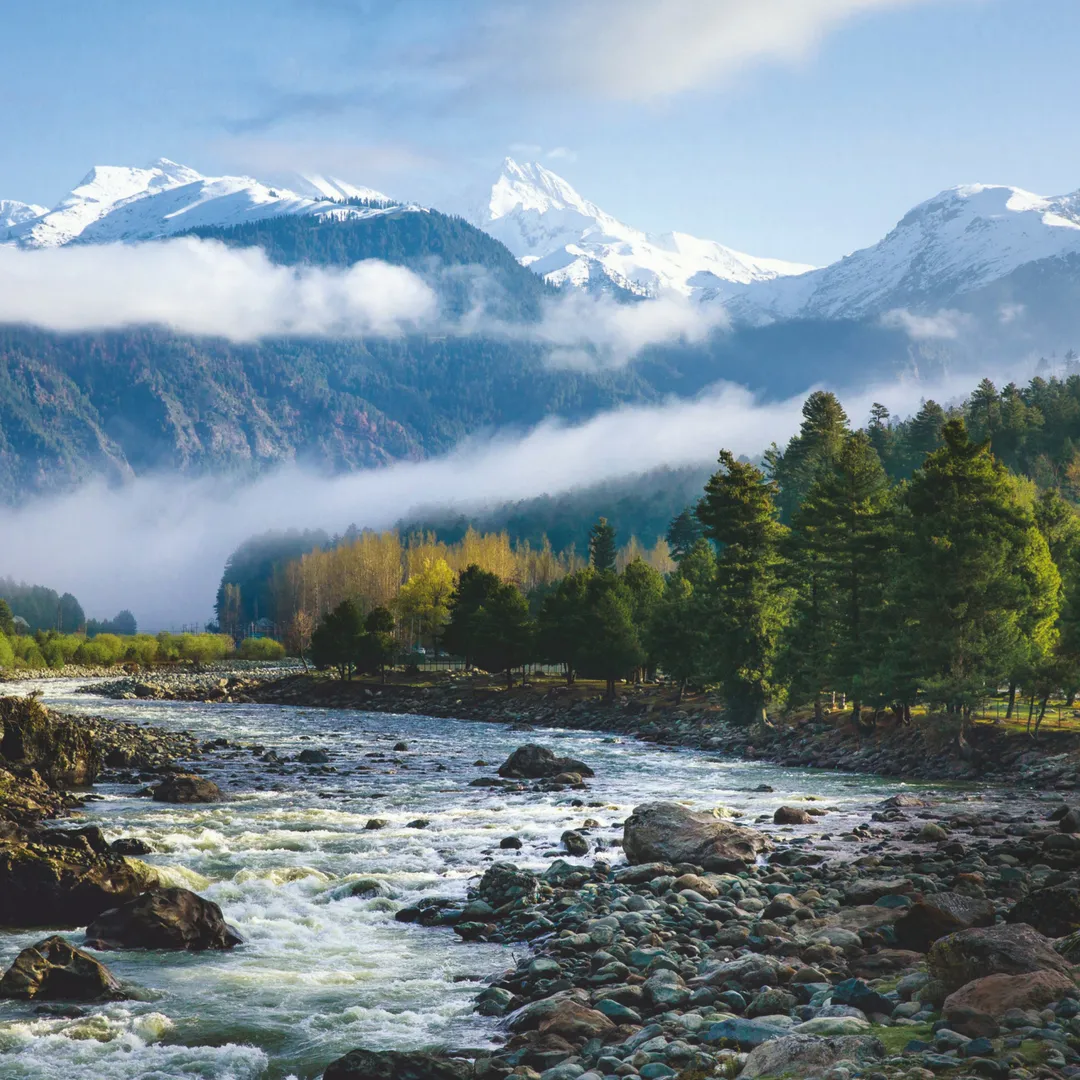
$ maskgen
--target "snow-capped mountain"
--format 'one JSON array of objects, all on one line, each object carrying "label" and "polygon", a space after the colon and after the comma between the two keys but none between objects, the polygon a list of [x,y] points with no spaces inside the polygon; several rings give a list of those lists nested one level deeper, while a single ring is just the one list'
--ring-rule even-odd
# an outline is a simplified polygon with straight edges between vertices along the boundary
[{"label": "snow-capped mountain", "polygon": [[47,212],[47,208],[14,200],[0,199],[0,238],[2,240],[6,230],[34,219]]},{"label": "snow-capped mountain", "polygon": [[735,316],[758,322],[800,318],[854,318],[872,316],[895,309],[936,310],[1005,278],[1025,266],[1080,253],[1080,192],[1054,197],[1040,196],[1015,187],[974,184],[947,189],[908,212],[881,241],[827,266],[797,277],[718,288],[714,293]]},{"label": "snow-capped mountain", "polygon": [[[386,208],[342,204],[346,198],[360,198],[388,205],[392,202],[379,192],[320,177],[306,178],[303,192],[272,186],[248,177],[207,177],[190,168],[163,158],[146,167],[97,166],[51,210],[35,207],[13,211],[5,232],[0,228],[0,239],[30,248],[53,247],[75,242],[97,243],[156,239],[204,226],[228,226],[279,215],[298,214],[361,216],[386,212]],[[20,207],[26,204],[0,204]]]},{"label": "snow-capped mountain", "polygon": [[473,223],[504,243],[519,260],[553,284],[586,287],[615,285],[645,296],[672,290],[689,296],[730,283],[743,284],[805,273],[811,266],[746,255],[711,241],[676,232],[652,236],[619,221],[582,196],[565,180],[537,163],[519,164],[508,157],[494,186],[465,214]]}]

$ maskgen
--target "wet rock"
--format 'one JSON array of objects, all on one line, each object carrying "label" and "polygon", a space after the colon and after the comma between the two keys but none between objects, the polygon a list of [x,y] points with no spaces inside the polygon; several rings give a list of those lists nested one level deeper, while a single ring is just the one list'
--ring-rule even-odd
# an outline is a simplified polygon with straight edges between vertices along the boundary
[{"label": "wet rock", "polygon": [[785,825],[796,825],[813,824],[815,820],[814,816],[804,809],[785,805],[778,808],[775,812],[773,818],[774,824]]},{"label": "wet rock", "polygon": [[509,850],[520,850],[523,845],[521,840],[515,836],[509,836],[501,839],[499,845],[500,849]]},{"label": "wet rock", "polygon": [[583,856],[587,854],[589,850],[589,844],[587,839],[579,832],[575,830],[568,830],[563,832],[561,839],[562,844],[568,853],[572,856]]},{"label": "wet rock", "polygon": [[1080,833],[1080,809],[1074,808],[1070,808],[1058,819],[1058,828],[1061,833]]},{"label": "wet rock", "polygon": [[1075,987],[1074,979],[1060,972],[1044,970],[1015,975],[999,974],[986,976],[965,984],[947,997],[943,1007],[943,1018],[948,1019],[954,1011],[969,1010],[1000,1020],[1010,1009],[1039,1009],[1061,998]]},{"label": "wet rock", "polygon": [[1016,904],[1008,913],[1007,920],[1011,923],[1026,923],[1048,938],[1062,938],[1080,930],[1080,888],[1076,882],[1034,890]]},{"label": "wet rock", "polygon": [[918,840],[922,842],[936,842],[948,839],[949,833],[944,827],[932,822],[928,822],[921,827],[918,836]]},{"label": "wet rock", "polygon": [[868,1036],[847,1036],[824,1038],[805,1035],[789,1035],[766,1043],[753,1050],[748,1057],[740,1075],[751,1080],[760,1076],[780,1076],[801,1077],[821,1074],[840,1061],[856,1062],[868,1069],[886,1056],[885,1046],[878,1039]]},{"label": "wet rock", "polygon": [[199,951],[211,949],[229,949],[243,942],[239,933],[225,922],[220,907],[189,890],[180,888],[153,889],[127,903],[104,912],[86,928],[86,942],[88,947],[99,949],[143,948]]},{"label": "wet rock", "polygon": [[330,761],[330,757],[327,751],[320,749],[304,749],[297,755],[297,761],[302,764],[325,764]]},{"label": "wet rock", "polygon": [[365,824],[365,830],[372,831],[382,830],[389,825],[388,819],[382,818],[369,818]]},{"label": "wet rock", "polygon": [[927,954],[927,970],[932,978],[940,981],[950,993],[970,982],[994,974],[1016,975],[1039,971],[1056,971],[1068,975],[1069,965],[1053,948],[1047,939],[1025,924],[1001,925],[970,929],[951,934],[936,941]]},{"label": "wet rock", "polygon": [[527,902],[533,902],[537,897],[540,886],[539,878],[529,870],[520,870],[512,863],[494,863],[483,875],[477,889],[477,895],[496,909],[515,900],[522,899]]},{"label": "wet rock", "polygon": [[527,744],[516,749],[497,771],[501,777],[513,779],[538,779],[553,778],[563,773],[577,773],[581,777],[592,777],[594,774],[591,768],[582,762],[568,757],[558,757],[548,748],[535,744]]},{"label": "wet rock", "polygon": [[394,752],[408,752],[410,748],[408,743],[404,741],[400,741],[395,744],[393,748]]},{"label": "wet rock", "polygon": [[211,803],[221,801],[223,797],[220,788],[212,781],[196,775],[182,773],[167,777],[153,789],[153,801],[178,804],[188,804]]},{"label": "wet rock", "polygon": [[867,1015],[878,1013],[887,1015],[891,1014],[896,1002],[875,990],[859,979],[847,979],[835,985],[832,994],[832,1001],[837,1004],[850,1006]]},{"label": "wet rock", "polygon": [[757,854],[772,849],[772,843],[764,833],[724,821],[707,813],[694,812],[676,803],[656,802],[637,806],[624,825],[623,849],[630,864],[640,864],[653,862],[684,863],[722,871],[742,869],[755,861]]},{"label": "wet rock", "polygon": [[142,839],[126,837],[113,841],[109,846],[109,850],[114,854],[126,856],[137,856],[153,853],[153,848]]},{"label": "wet rock", "polygon": [[983,927],[992,925],[995,917],[995,906],[989,901],[953,892],[943,892],[925,896],[908,908],[895,924],[896,941],[902,948],[925,952],[934,941],[948,934],[973,927]]},{"label": "wet rock", "polygon": [[473,1075],[472,1065],[469,1061],[422,1052],[376,1051],[364,1049],[356,1049],[329,1064],[323,1074],[323,1080],[466,1080]]},{"label": "wet rock", "polygon": [[51,712],[35,698],[8,696],[0,699],[0,757],[8,764],[32,769],[47,783],[53,786],[81,786],[93,783],[101,766],[101,757],[90,728]]},{"label": "wet rock", "polygon": [[58,936],[52,936],[22,950],[0,981],[0,998],[46,1001],[64,1000],[83,1001],[120,1000],[126,996],[116,980],[103,964]]},{"label": "wet rock", "polygon": [[614,1030],[615,1026],[607,1016],[575,997],[565,993],[558,993],[530,1004],[509,1015],[505,1022],[510,1031],[519,1032],[534,1030],[572,1040],[583,1040],[605,1035]]},{"label": "wet rock", "polygon": [[405,827],[415,829],[426,829],[430,824],[430,819],[418,818],[407,823]]},{"label": "wet rock", "polygon": [[133,898],[157,881],[150,869],[117,856],[97,854],[85,848],[47,846],[35,843],[0,844],[0,925],[19,927],[84,925],[107,909]]}]

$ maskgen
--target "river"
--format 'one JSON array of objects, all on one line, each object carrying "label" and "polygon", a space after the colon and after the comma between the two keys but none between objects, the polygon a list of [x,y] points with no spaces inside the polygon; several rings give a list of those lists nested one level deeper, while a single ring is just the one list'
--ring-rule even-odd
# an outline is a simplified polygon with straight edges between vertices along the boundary
[{"label": "river", "polygon": [[[812,833],[819,848],[839,848],[838,838],[887,795],[905,788],[898,781],[781,768],[564,729],[526,733],[495,725],[412,716],[274,706],[122,701],[75,693],[74,680],[48,680],[4,687],[8,693],[40,688],[45,703],[66,711],[101,715],[273,749],[283,758],[310,747],[327,750],[334,773],[295,764],[275,772],[248,750],[213,755],[198,767],[226,788],[231,800],[217,805],[172,806],[135,796],[137,786],[99,785],[83,816],[112,839],[131,835],[149,842],[156,853],[145,858],[173,884],[184,885],[217,902],[247,942],[229,953],[111,952],[100,956],[121,980],[143,988],[142,999],[86,1008],[84,1017],[44,1016],[25,1003],[0,1002],[0,1074],[7,1080],[312,1080],[330,1060],[357,1046],[407,1049],[435,1044],[460,1047],[489,1045],[497,1023],[474,1015],[471,1000],[486,978],[513,964],[505,946],[461,943],[451,931],[395,923],[394,910],[424,895],[462,895],[488,863],[502,857],[539,870],[550,864],[562,831],[596,819],[589,839],[607,842],[621,835],[621,822],[636,804],[655,799],[681,799],[701,808],[725,807],[750,824],[783,803],[811,796],[833,810]],[[590,764],[597,774],[586,792],[512,794],[470,785],[525,741],[541,742]],[[19,950],[46,935],[39,931],[0,932],[0,959],[6,967]],[[376,878],[378,895],[352,896],[349,885],[361,878]],[[499,852],[499,840],[512,834],[523,841],[520,852]],[[387,819],[384,829],[365,828],[372,817]],[[406,827],[418,817],[431,821],[424,829]],[[81,930],[64,934],[80,945]]]}]

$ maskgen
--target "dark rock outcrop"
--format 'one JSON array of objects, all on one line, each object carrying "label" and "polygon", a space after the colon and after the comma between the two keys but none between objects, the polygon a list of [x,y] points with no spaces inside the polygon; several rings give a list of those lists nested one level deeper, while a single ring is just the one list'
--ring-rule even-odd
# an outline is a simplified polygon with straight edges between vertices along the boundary
[{"label": "dark rock outcrop", "polygon": [[364,1049],[356,1049],[329,1064],[323,1074],[324,1080],[466,1080],[474,1074],[471,1062],[420,1052],[376,1051]]},{"label": "dark rock outcrop", "polygon": [[39,843],[0,843],[0,924],[15,927],[84,925],[109,908],[133,899],[157,881],[150,869],[119,856],[98,854],[86,848],[47,845]]},{"label": "dark rock outcrop", "polygon": [[1064,937],[1080,930],[1080,887],[1074,882],[1034,890],[1016,904],[1008,914],[1007,919],[1010,923],[1025,923],[1050,939]]},{"label": "dark rock outcrop", "polygon": [[558,757],[548,748],[535,744],[526,744],[516,749],[497,771],[501,777],[512,779],[551,779],[561,774],[575,773],[582,777],[591,777],[595,774],[590,767],[581,761],[567,757]]},{"label": "dark rock outcrop", "polygon": [[193,774],[181,773],[168,777],[153,789],[153,801],[179,804],[210,803],[221,801],[223,797],[220,789],[216,783]]},{"label": "dark rock outcrop", "polygon": [[756,830],[728,823],[710,814],[692,811],[676,803],[656,802],[637,806],[624,825],[623,849],[630,864],[660,862],[673,864],[687,863],[719,871],[739,870],[755,861],[757,855],[773,847],[768,835]]},{"label": "dark rock outcrop", "polygon": [[210,949],[230,949],[243,941],[239,933],[227,924],[218,905],[182,888],[164,888],[149,891],[123,905],[105,911],[86,928],[86,944],[95,949],[143,948],[200,951]]},{"label": "dark rock outcrop", "polygon": [[0,758],[11,767],[32,769],[51,786],[81,786],[93,783],[100,768],[101,758],[89,728],[70,719],[57,716],[32,697],[0,696]]},{"label": "dark rock outcrop", "polygon": [[974,927],[985,927],[994,924],[995,909],[992,903],[984,899],[976,898],[953,892],[942,892],[925,896],[912,905],[895,923],[896,941],[902,948],[925,952],[938,939],[952,933]]},{"label": "dark rock outcrop", "polygon": [[125,997],[120,985],[104,965],[58,936],[52,936],[22,950],[0,981],[0,998],[46,1001],[62,1000],[79,1001],[95,1001],[118,1000]]},{"label": "dark rock outcrop", "polygon": [[814,817],[804,809],[785,805],[780,807],[775,811],[773,819],[774,824],[785,825],[795,825],[812,824],[816,821]]}]

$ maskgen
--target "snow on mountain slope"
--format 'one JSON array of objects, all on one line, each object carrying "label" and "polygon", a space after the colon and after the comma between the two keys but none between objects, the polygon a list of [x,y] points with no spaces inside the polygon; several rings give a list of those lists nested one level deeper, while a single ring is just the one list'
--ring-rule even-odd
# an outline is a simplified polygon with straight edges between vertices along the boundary
[{"label": "snow on mountain slope", "polygon": [[97,166],[54,208],[11,225],[7,232],[7,239],[27,248],[55,247],[74,242],[98,243],[155,239],[203,226],[227,226],[284,214],[329,214],[364,216],[387,212],[383,209],[342,205],[341,200],[350,197],[386,199],[377,192],[321,178],[304,193],[271,186],[248,177],[207,177],[190,168],[162,158],[146,168]]},{"label": "snow on mountain slope", "polygon": [[797,277],[718,288],[713,295],[736,317],[757,321],[807,317],[818,318],[865,317],[903,307],[928,310],[944,306],[957,297],[998,280],[1027,264],[1080,252],[1080,192],[1049,198],[1012,187],[974,184],[950,188],[912,209],[881,241],[825,267]]},{"label": "snow on mountain slope", "polygon": [[14,200],[0,199],[0,243],[4,240],[7,232],[11,227],[23,224],[34,219],[47,212],[47,208]]},{"label": "snow on mountain slope", "polygon": [[690,296],[726,283],[746,283],[805,273],[811,266],[755,257],[680,232],[652,236],[619,221],[582,196],[565,180],[536,163],[519,164],[507,157],[500,176],[478,206],[466,213],[472,222],[505,244],[521,263],[555,284],[568,284],[581,287],[614,284],[645,296],[673,290]]}]

